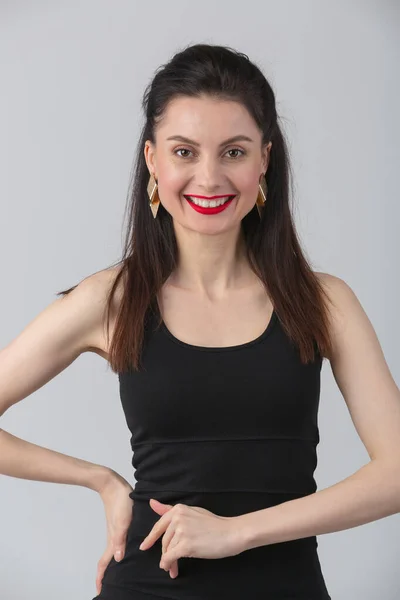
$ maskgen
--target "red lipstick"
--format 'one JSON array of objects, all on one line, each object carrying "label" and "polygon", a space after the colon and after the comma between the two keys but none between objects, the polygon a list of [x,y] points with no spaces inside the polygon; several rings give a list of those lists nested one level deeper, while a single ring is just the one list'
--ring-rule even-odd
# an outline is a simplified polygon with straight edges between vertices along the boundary
[{"label": "red lipstick", "polygon": [[[189,204],[195,211],[206,215],[210,215],[217,214],[223,211],[229,207],[233,199],[237,196],[231,196],[229,200],[227,200],[224,204],[214,207],[205,207],[197,205],[193,202],[185,195],[185,198]],[[229,195],[220,195],[211,197],[199,196],[192,196],[198,198],[209,200],[220,198],[225,198]]]},{"label": "red lipstick", "polygon": [[196,198],[208,200],[216,199],[221,198],[227,198],[225,197],[233,196],[233,194],[228,194],[209,196],[197,195],[189,194],[184,195],[187,196],[194,197]]}]

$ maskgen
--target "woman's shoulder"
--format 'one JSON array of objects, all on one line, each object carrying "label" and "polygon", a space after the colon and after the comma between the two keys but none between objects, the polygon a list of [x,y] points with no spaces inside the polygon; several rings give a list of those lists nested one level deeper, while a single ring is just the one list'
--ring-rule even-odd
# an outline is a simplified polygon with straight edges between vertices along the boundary
[{"label": "woman's shoulder", "polygon": [[314,271],[314,275],[324,284],[328,287],[333,284],[334,286],[335,280],[339,280],[341,279],[331,274],[324,272],[322,272]]},{"label": "woman's shoulder", "polygon": [[[76,287],[80,290],[81,294],[86,296],[92,308],[102,309],[106,308],[110,292],[114,284],[122,269],[122,265],[120,265],[105,268],[90,275],[84,278]],[[119,279],[113,297],[112,307],[118,308],[118,305],[121,300],[123,291],[123,274]]]},{"label": "woman's shoulder", "polygon": [[364,311],[358,298],[355,292],[349,284],[343,279],[335,275],[323,272],[314,272],[320,282],[329,300],[328,313],[328,319],[331,337],[334,341],[341,336],[347,328],[348,323],[359,317]]},{"label": "woman's shoulder", "polygon": [[[115,322],[119,307],[123,294],[124,274],[116,281],[124,265],[118,264],[118,265],[106,268],[96,272],[88,276],[79,283],[77,287],[81,289],[81,295],[86,297],[86,303],[90,308],[93,325],[88,343],[87,350],[96,353],[108,360],[107,325],[109,329],[109,334],[108,339],[112,339]],[[115,282],[116,284],[115,291],[110,299],[110,294]]]},{"label": "woman's shoulder", "polygon": [[347,290],[351,289],[349,285],[345,281],[339,277],[329,273],[324,272],[320,272],[314,271],[314,273],[321,285],[329,299],[332,305],[336,306],[338,300],[343,293]]},{"label": "woman's shoulder", "polygon": [[340,303],[340,298],[347,293],[347,294],[354,293],[350,286],[341,278],[335,275],[324,272],[319,272],[315,271],[314,273],[317,278],[318,279],[329,298],[334,304],[336,307],[338,302]]}]

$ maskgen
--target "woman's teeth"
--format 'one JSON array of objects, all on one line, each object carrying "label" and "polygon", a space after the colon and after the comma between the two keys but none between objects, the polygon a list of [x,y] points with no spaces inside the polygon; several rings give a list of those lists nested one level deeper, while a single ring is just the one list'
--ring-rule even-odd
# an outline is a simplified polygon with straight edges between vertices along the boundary
[{"label": "woman's teeth", "polygon": [[207,207],[216,207],[221,205],[225,203],[233,197],[232,195],[228,196],[225,196],[227,197],[208,201],[209,200],[205,200],[194,197],[188,196],[184,196],[187,198],[192,202],[199,206],[206,208]]}]

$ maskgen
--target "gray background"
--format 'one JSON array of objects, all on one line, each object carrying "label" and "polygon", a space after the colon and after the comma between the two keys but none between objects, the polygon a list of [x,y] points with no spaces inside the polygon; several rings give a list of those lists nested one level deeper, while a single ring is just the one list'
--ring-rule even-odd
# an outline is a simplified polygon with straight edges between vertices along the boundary
[{"label": "gray background", "polygon": [[[203,42],[232,45],[260,64],[276,92],[277,106],[289,139],[295,177],[296,224],[314,268],[343,278],[357,294],[373,324],[396,382],[400,381],[397,345],[400,337],[398,263],[399,194],[398,190],[399,138],[399,3],[395,1],[340,1],[186,2],[26,1],[0,2],[0,162],[0,241],[2,283],[0,345],[5,346],[63,289],[116,260],[120,254],[123,214],[134,150],[141,122],[140,102],[143,89],[157,68],[185,44]],[[85,488],[1,477],[0,482],[0,598],[7,600],[35,599],[88,600],[94,596],[97,562],[106,547],[106,529],[102,501],[94,492]],[[117,378],[98,355],[86,354],[48,384],[12,408],[1,418],[1,426],[15,435],[44,446],[116,469],[134,486],[129,437],[118,395]],[[395,600],[399,595],[400,516],[396,515],[352,530],[319,536],[319,556],[332,600]],[[319,489],[332,485],[368,463],[368,455],[357,435],[328,363],[322,369],[319,464],[315,474]]]}]

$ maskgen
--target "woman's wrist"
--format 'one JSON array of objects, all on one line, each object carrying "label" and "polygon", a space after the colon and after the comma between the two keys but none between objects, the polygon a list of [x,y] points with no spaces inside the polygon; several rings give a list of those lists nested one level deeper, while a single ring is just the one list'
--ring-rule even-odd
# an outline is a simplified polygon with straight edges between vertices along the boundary
[{"label": "woman's wrist", "polygon": [[117,479],[117,475],[116,472],[109,468],[102,465],[93,465],[89,470],[87,486],[88,488],[101,494],[106,487],[110,485],[113,481]]},{"label": "woman's wrist", "polygon": [[105,496],[109,492],[113,493],[115,489],[124,488],[129,493],[133,490],[132,486],[122,476],[112,469],[106,467],[102,467],[102,471],[98,472],[94,480],[94,486],[96,486],[91,489],[95,489],[98,492],[100,496]]}]

